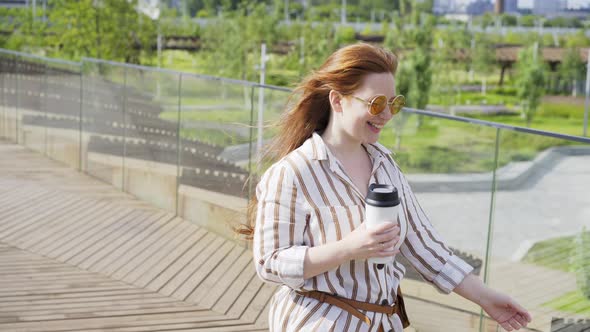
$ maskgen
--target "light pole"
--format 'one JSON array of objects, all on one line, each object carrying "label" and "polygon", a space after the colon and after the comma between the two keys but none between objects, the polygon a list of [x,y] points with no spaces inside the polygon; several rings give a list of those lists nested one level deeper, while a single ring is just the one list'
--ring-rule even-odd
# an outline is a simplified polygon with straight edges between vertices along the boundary
[{"label": "light pole", "polygon": [[587,69],[586,76],[585,97],[585,106],[584,117],[583,136],[587,136],[588,116],[589,103],[590,93],[590,49],[587,49],[587,63],[586,65]]},{"label": "light pole", "polygon": [[290,20],[289,13],[289,0],[285,0],[284,9],[285,22],[288,24]]},{"label": "light pole", "polygon": [[346,0],[342,0],[341,9],[341,24],[344,25],[345,25],[347,20],[346,17]]},{"label": "light pole", "polygon": [[262,158],[263,132],[263,118],[264,108],[264,89],[266,69],[266,63],[268,59],[266,55],[266,43],[261,44],[260,83],[258,103],[258,113],[257,152],[257,156],[258,164],[260,165]]},{"label": "light pole", "polygon": [[95,10],[95,22],[96,44],[96,57],[97,59],[101,59],[101,54],[100,49],[101,49],[100,28],[100,16],[99,9],[102,5],[102,0],[93,0],[93,6]]}]

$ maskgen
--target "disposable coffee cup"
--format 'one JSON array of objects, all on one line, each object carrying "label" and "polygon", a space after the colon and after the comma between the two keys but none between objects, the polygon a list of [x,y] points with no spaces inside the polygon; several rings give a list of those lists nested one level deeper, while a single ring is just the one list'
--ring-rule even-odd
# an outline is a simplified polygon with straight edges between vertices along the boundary
[{"label": "disposable coffee cup", "polygon": [[[368,229],[372,229],[383,223],[398,223],[398,214],[400,205],[400,201],[397,189],[393,185],[377,184],[371,184],[368,189],[367,196],[365,200],[366,204],[365,222]],[[394,257],[373,257],[368,259],[369,263],[378,264],[378,268],[383,268],[382,264],[393,262]],[[398,249],[405,239],[407,228],[405,223],[400,223],[400,231],[399,240],[393,249]]]}]

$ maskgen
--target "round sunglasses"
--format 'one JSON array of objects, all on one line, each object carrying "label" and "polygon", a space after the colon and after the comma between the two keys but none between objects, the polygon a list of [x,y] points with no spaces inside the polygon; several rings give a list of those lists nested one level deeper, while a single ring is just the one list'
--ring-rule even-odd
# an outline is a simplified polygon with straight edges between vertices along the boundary
[{"label": "round sunglasses", "polygon": [[389,109],[392,115],[397,115],[405,105],[405,97],[402,95],[398,95],[393,97],[388,101],[386,95],[377,95],[372,97],[368,100],[352,95],[352,97],[364,103],[368,106],[368,111],[371,115],[376,116],[385,110],[386,106],[389,106]]}]

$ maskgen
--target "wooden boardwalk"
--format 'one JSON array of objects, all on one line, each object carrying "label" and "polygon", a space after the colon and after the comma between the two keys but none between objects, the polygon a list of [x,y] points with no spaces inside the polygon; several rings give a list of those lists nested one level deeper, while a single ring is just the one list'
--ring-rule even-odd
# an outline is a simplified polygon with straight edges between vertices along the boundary
[{"label": "wooden boardwalk", "polygon": [[267,331],[268,304],[275,288],[260,281],[254,270],[250,251],[226,239],[138,200],[103,183],[17,145],[0,140],[0,331]]}]

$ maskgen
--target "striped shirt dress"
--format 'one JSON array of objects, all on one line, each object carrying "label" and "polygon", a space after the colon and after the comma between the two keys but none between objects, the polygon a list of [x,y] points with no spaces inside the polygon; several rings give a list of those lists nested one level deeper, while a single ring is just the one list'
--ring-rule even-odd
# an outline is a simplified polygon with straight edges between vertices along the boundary
[{"label": "striped shirt dress", "polygon": [[[371,319],[371,326],[338,307],[299,295],[295,291],[306,291],[317,290],[360,301],[381,304],[393,304],[399,284],[405,273],[405,267],[396,261],[385,265],[382,270],[364,260],[352,260],[315,277],[304,279],[304,259],[307,248],[340,240],[363,222],[365,210],[364,198],[344,171],[342,165],[329,150],[320,135],[314,133],[304,144],[270,167],[264,174],[256,189],[258,203],[253,246],[254,262],[257,274],[263,281],[281,285],[271,300],[269,314],[269,327],[271,331],[349,331],[378,332],[380,324],[384,331],[403,331],[402,323],[396,314],[389,316],[379,313],[360,311]],[[363,145],[372,161],[371,183],[394,185],[400,194],[401,204],[398,220],[408,224],[406,238],[400,249],[401,254],[411,263],[427,282],[431,283],[443,293],[450,293],[474,268],[452,253],[433,227],[417,201],[406,179],[386,148],[378,143]]]}]

